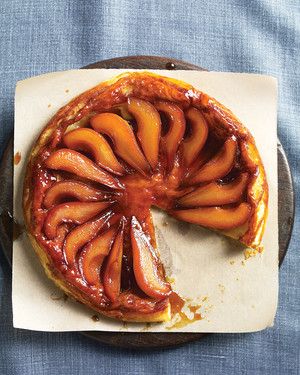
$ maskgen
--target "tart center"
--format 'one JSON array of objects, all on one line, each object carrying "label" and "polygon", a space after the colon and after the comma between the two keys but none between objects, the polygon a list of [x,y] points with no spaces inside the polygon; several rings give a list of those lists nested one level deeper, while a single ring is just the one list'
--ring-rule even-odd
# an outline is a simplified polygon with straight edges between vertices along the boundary
[{"label": "tart center", "polygon": [[174,204],[174,200],[182,194],[182,191],[177,191],[180,184],[178,174],[175,170],[170,176],[165,176],[162,172],[157,172],[150,177],[152,178],[146,178],[139,175],[131,175],[120,178],[126,189],[115,195],[120,207],[120,212],[124,215],[130,217],[136,215],[140,220],[144,220],[148,214],[151,206],[155,206],[165,210],[168,210],[172,208]]}]

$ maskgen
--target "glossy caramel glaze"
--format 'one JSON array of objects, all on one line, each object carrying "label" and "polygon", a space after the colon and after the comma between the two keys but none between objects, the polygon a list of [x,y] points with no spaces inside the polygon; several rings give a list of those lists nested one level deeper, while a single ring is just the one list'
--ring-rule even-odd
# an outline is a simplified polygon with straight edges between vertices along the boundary
[{"label": "glossy caramel glaze", "polygon": [[[244,126],[223,106],[205,94],[184,83],[147,73],[131,73],[101,84],[76,98],[58,112],[43,131],[31,153],[24,185],[24,213],[28,233],[47,273],[65,292],[96,310],[117,319],[140,321],[168,320],[169,316],[168,307],[174,298],[169,298],[168,288],[164,286],[162,294],[155,293],[154,286],[165,277],[156,244],[150,208],[156,206],[175,216],[183,210],[182,203],[188,195],[210,183],[216,184],[214,189],[231,184],[242,175],[247,175],[247,187],[219,208],[225,216],[241,204],[247,207],[246,214],[238,221],[239,227],[227,225],[228,235],[234,236],[248,246],[259,247],[266,218],[268,191],[264,170],[252,136]],[[98,261],[99,283],[93,285],[88,282],[78,259],[92,240],[122,222],[124,227],[122,231],[122,259],[108,260],[115,242],[107,244],[102,257],[95,257],[94,262]],[[133,266],[132,243],[130,232],[133,216],[140,224],[146,246],[140,255],[153,260],[150,272],[146,278],[147,269],[136,271]],[[55,210],[58,203],[64,207],[63,213],[68,212],[68,202],[77,201],[78,210],[84,210],[95,202],[106,201],[105,208],[88,216],[89,211],[62,217]],[[196,122],[198,118],[209,130],[202,142],[192,142],[194,148],[188,150],[183,140],[192,138],[197,124],[190,124],[189,115]],[[101,141],[110,154],[116,152],[107,169],[94,140],[100,138],[94,135],[94,130],[104,137]],[[72,265],[66,261],[66,244],[75,243]],[[80,133],[73,130],[79,127],[89,128],[89,139],[80,140]],[[198,224],[224,230],[215,217],[211,217],[208,226],[202,221]],[[181,128],[179,132],[168,133],[169,120],[176,127],[176,115]],[[124,131],[123,135],[119,134],[118,128],[113,128],[115,115]],[[46,233],[53,233],[54,218],[58,224],[56,236],[50,238]],[[114,282],[108,274],[120,279],[120,285],[113,283],[109,288],[105,283]],[[65,182],[66,195],[55,186]],[[80,247],[76,247],[75,229],[80,237]],[[54,190],[58,191],[58,198],[49,198]],[[151,283],[142,291],[139,286],[146,283]],[[50,231],[45,231],[45,221],[50,225]],[[80,186],[84,186],[85,193],[80,196]],[[148,123],[148,128],[142,129],[143,121]],[[122,142],[129,139],[133,139],[123,147]],[[151,123],[155,128],[156,136],[151,131]],[[113,295],[105,292],[105,290],[114,290]],[[152,138],[149,144],[148,131]],[[156,145],[152,150],[151,142]]]},{"label": "glossy caramel glaze", "polygon": [[21,154],[19,151],[15,153],[14,158],[14,165],[18,165],[20,163],[21,159]]}]

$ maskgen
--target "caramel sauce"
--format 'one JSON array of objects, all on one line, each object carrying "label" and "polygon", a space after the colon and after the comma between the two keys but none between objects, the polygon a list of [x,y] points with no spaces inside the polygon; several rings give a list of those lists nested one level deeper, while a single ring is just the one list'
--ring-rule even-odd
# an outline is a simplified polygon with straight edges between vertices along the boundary
[{"label": "caramel sauce", "polygon": [[[199,304],[195,304],[183,298],[173,291],[171,295],[170,294],[169,299],[171,306],[171,317],[176,319],[175,323],[165,329],[171,330],[175,328],[182,328],[190,324],[203,319],[203,318],[199,312],[196,311],[203,305]],[[193,317],[189,318],[182,308],[186,305],[189,310],[193,315]]]},{"label": "caramel sauce", "polygon": [[16,152],[14,156],[14,165],[18,165],[20,163],[21,159],[21,154],[20,152]]},{"label": "caramel sauce", "polygon": [[186,301],[180,296],[175,292],[174,291],[170,294],[169,299],[169,301],[171,305],[171,316],[173,317],[175,314],[180,313]]},{"label": "caramel sauce", "polygon": [[98,315],[94,315],[90,318],[95,322],[98,322],[100,319]]}]

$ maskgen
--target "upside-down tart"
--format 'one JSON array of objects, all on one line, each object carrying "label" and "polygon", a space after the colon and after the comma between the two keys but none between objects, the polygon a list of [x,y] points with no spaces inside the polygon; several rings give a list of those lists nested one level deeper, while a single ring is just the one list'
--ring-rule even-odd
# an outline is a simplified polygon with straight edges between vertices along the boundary
[{"label": "upside-down tart", "polygon": [[259,248],[267,215],[268,189],[264,168],[252,135],[228,109],[206,94],[185,83],[146,72],[125,73],[84,92],[58,111],[41,133],[30,154],[24,185],[23,205],[27,231],[33,246],[48,276],[70,296],[107,316],[122,320],[148,322],[169,320],[171,285],[167,282],[156,244],[150,209],[154,205],[177,219],[219,231],[253,248]]}]

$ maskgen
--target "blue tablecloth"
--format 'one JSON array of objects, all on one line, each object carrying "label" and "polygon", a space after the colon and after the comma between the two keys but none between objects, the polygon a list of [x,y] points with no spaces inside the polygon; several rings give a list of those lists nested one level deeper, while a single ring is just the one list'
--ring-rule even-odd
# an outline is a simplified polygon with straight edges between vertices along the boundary
[{"label": "blue tablecloth", "polygon": [[[211,70],[266,73],[279,78],[279,136],[287,153],[293,173],[297,195],[299,196],[300,134],[300,5],[299,0],[220,0],[211,2],[179,0],[172,1],[102,0],[47,1],[39,0],[2,0],[0,6],[0,66],[1,88],[0,115],[0,146],[2,152],[13,128],[13,96],[16,81],[41,73],[80,67],[98,60],[120,56],[144,54],[168,56],[198,64]],[[259,333],[232,335],[211,335],[200,341],[173,349],[150,352],[117,349],[94,342],[76,333],[56,334],[31,332],[13,329],[11,305],[11,274],[4,258],[0,254],[0,374],[177,374],[299,374],[299,303],[300,299],[299,272],[300,259],[299,242],[300,229],[298,214],[289,251],[280,272],[280,294],[278,311],[274,327]]]}]

